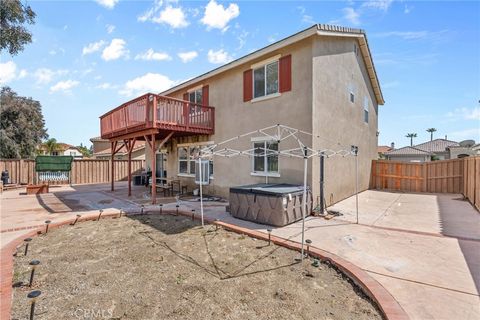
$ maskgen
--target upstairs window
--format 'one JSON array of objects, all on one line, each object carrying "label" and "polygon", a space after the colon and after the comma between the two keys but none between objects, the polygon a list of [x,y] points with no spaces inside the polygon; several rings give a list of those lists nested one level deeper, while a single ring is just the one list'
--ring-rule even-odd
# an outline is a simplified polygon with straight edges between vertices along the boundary
[{"label": "upstairs window", "polygon": [[188,93],[188,101],[192,102],[193,103],[202,104],[202,99],[203,97],[202,92],[202,88],[195,90]]},{"label": "upstairs window", "polygon": [[253,84],[254,98],[262,97],[279,92],[279,76],[278,61],[274,61],[274,62],[267,64],[253,70]]},{"label": "upstairs window", "polygon": [[369,104],[368,97],[365,96],[364,99],[364,122],[367,123],[369,122]]}]

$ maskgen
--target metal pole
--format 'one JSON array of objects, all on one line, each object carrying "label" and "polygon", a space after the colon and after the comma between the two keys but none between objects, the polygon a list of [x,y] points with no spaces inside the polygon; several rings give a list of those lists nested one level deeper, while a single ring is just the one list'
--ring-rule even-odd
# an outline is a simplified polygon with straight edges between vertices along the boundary
[{"label": "metal pole", "polygon": [[323,151],[320,155],[320,195],[319,193],[320,199],[320,214],[323,214],[324,212],[325,207],[324,198],[324,156]]},{"label": "metal pole", "polygon": [[356,207],[356,224],[360,223],[359,222],[358,203],[358,146],[352,146],[351,149],[355,156],[355,189]]},{"label": "metal pole", "polygon": [[307,154],[307,149],[308,148],[304,147],[304,181],[303,196],[303,200],[302,221],[302,231],[301,244],[302,242],[301,249],[301,262],[303,262],[304,256],[304,248],[305,228],[305,219],[307,207],[307,165],[308,161]]},{"label": "metal pole", "polygon": [[202,183],[203,178],[202,175],[202,164],[201,157],[199,157],[199,167],[200,185],[199,187],[200,191],[200,195],[201,213],[201,219],[202,227],[204,227],[204,220],[203,201],[203,194]]}]

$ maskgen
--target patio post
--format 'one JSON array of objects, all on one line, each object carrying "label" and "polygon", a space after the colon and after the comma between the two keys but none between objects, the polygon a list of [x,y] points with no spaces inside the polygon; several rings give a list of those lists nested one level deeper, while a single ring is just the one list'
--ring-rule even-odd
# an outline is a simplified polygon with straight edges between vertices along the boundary
[{"label": "patio post", "polygon": [[117,141],[113,141],[112,143],[111,141],[111,149],[110,172],[111,190],[113,193],[114,189],[114,160],[115,150],[117,146]]},{"label": "patio post", "polygon": [[131,196],[131,155],[136,141],[136,137],[131,140],[129,139],[125,141],[125,144],[127,148],[128,154],[128,196]]},{"label": "patio post", "polygon": [[152,204],[156,204],[156,147],[155,134],[152,134],[151,137],[152,160],[151,171],[152,169]]}]

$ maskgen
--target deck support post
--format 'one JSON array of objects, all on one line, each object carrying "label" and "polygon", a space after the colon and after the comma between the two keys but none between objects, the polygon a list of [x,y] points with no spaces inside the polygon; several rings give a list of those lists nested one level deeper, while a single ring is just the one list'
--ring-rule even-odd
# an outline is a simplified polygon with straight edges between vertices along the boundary
[{"label": "deck support post", "polygon": [[111,189],[112,193],[114,190],[114,160],[115,150],[117,146],[117,141],[112,141],[111,144],[111,152],[110,169],[110,173]]},{"label": "deck support post", "polygon": [[152,160],[151,164],[152,175],[152,204],[156,204],[156,147],[155,134],[151,134],[151,140]]},{"label": "deck support post", "polygon": [[136,138],[132,138],[134,139],[129,139],[124,142],[127,149],[128,155],[128,195],[130,198],[131,194],[131,176],[132,178],[131,171],[131,155],[133,151],[136,140]]}]

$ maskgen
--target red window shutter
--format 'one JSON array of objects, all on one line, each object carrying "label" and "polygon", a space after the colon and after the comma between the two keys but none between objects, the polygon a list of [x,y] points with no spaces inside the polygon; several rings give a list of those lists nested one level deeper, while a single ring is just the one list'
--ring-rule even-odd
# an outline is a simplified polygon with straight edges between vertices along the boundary
[{"label": "red window shutter", "polygon": [[284,92],[291,91],[292,87],[291,74],[291,55],[286,55],[288,56],[281,57],[279,61],[279,92]]},{"label": "red window shutter", "polygon": [[246,102],[252,100],[253,91],[253,87],[252,70],[250,69],[243,72],[243,98],[244,102]]},{"label": "red window shutter", "polygon": [[189,101],[189,96],[188,92],[187,92],[183,94],[183,100],[185,101]]},{"label": "red window shutter", "polygon": [[209,105],[209,85],[206,85],[202,87],[202,105],[207,106]]}]

